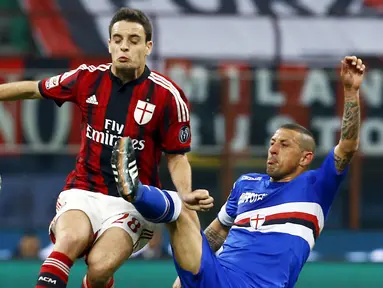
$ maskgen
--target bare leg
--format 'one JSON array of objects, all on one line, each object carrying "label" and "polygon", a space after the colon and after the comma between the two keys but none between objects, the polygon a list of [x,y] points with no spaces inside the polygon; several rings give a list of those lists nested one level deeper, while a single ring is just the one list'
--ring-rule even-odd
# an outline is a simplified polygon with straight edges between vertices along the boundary
[{"label": "bare leg", "polygon": [[53,252],[48,256],[42,265],[37,280],[36,287],[57,287],[67,287],[68,278],[70,273],[70,270],[74,262],[84,251],[89,245],[93,239],[93,231],[92,226],[88,217],[85,213],[79,210],[68,210],[59,217],[51,228],[56,239]]},{"label": "bare leg", "polygon": [[54,251],[60,252],[66,255],[74,262],[78,256],[79,257],[90,244],[93,239],[93,233],[92,226],[88,217],[85,213],[79,210],[69,210],[61,215],[57,220],[56,224],[54,225],[53,230],[56,240],[54,247]]},{"label": "bare leg", "polygon": [[183,205],[179,218],[174,222],[166,224],[169,232],[171,244],[173,248],[174,257],[181,268],[194,274],[197,274],[200,269],[202,253],[202,238],[200,228],[200,222],[196,223],[196,218],[198,221],[198,216],[196,212],[190,210]]},{"label": "bare leg", "polygon": [[103,233],[100,238],[95,244],[87,258],[88,266],[87,278],[92,288],[104,288],[111,279],[120,266],[127,260],[132,253],[133,247],[132,238],[127,232],[120,228],[116,227],[111,227]]}]

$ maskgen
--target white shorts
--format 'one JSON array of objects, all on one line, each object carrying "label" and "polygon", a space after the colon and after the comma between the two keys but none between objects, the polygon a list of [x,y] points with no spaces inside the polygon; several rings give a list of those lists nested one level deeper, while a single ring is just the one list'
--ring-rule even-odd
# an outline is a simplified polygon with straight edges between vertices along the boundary
[{"label": "white shorts", "polygon": [[58,198],[56,206],[56,215],[50,224],[49,231],[52,242],[56,242],[52,227],[60,216],[67,211],[72,210],[79,210],[84,212],[90,220],[94,235],[94,244],[107,229],[113,227],[118,227],[124,230],[131,236],[133,243],[133,252],[138,251],[145,246],[152,237],[154,232],[155,224],[148,221],[138,212],[132,204],[119,197],[115,197],[79,189],[72,189],[61,192]]}]

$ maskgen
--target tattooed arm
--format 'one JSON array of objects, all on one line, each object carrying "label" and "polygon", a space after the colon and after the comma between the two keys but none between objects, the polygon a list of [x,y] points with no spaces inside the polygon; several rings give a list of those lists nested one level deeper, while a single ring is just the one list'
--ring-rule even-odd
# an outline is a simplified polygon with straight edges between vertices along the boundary
[{"label": "tattooed arm", "polygon": [[335,149],[335,165],[338,172],[342,172],[347,166],[351,160],[355,152],[357,151],[359,143],[360,123],[360,110],[359,91],[350,91],[345,89],[345,99],[344,108],[341,131],[341,137],[339,143]]},{"label": "tattooed arm", "polygon": [[215,219],[205,230],[204,233],[212,250],[215,252],[218,251],[225,241],[229,231],[230,227],[223,226],[218,220],[219,219]]},{"label": "tattooed arm", "polygon": [[344,109],[341,130],[341,135],[339,143],[335,149],[335,165],[338,172],[341,173],[347,166],[350,162],[359,145],[360,123],[360,107],[359,92],[360,86],[363,80],[363,76],[365,68],[361,60],[354,56],[350,57],[346,57],[342,62],[342,67],[341,76],[344,87]]}]

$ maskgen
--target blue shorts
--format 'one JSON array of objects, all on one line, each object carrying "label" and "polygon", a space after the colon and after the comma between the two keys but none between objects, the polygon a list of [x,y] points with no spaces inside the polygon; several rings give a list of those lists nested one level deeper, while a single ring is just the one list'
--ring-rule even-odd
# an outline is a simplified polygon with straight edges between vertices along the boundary
[{"label": "blue shorts", "polygon": [[188,271],[183,270],[178,264],[174,257],[175,266],[183,288],[241,288],[248,287],[245,281],[239,277],[238,273],[223,266],[218,260],[215,254],[211,249],[205,235],[201,232],[202,238],[202,253],[201,266],[199,272],[195,275]]}]

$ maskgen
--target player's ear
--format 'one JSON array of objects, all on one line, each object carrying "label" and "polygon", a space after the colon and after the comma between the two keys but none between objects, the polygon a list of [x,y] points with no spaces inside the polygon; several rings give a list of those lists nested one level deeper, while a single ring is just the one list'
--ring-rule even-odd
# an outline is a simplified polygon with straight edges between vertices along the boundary
[{"label": "player's ear", "polygon": [[314,159],[314,155],[313,152],[309,151],[304,151],[301,158],[300,163],[301,166],[309,166],[313,160]]},{"label": "player's ear", "polygon": [[152,41],[147,41],[146,43],[146,47],[145,56],[149,56],[150,55],[152,51],[153,43]]},{"label": "player's ear", "polygon": [[111,53],[111,46],[110,48],[111,41],[112,40],[108,39],[108,50],[110,55]]}]

